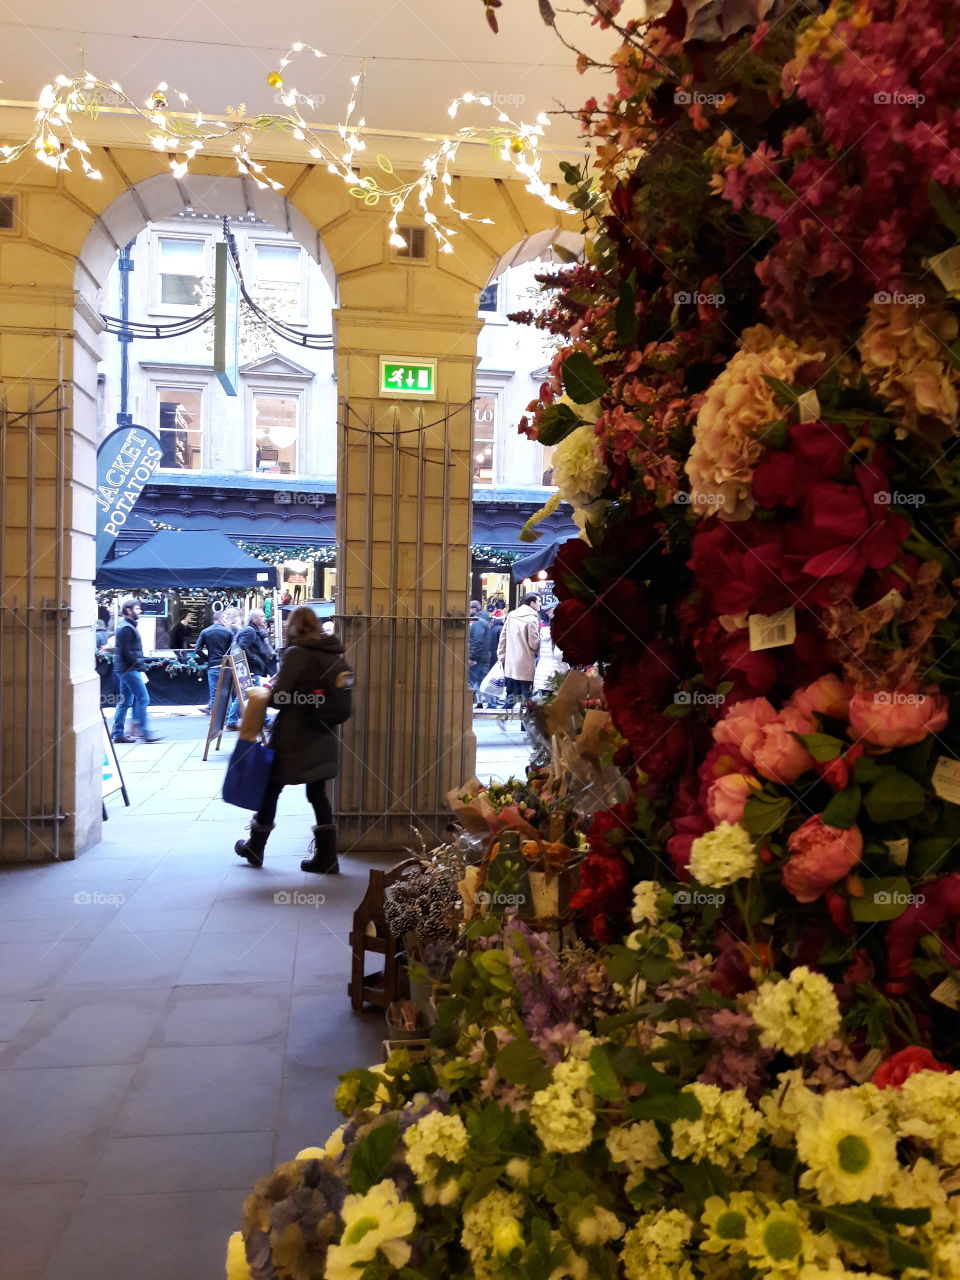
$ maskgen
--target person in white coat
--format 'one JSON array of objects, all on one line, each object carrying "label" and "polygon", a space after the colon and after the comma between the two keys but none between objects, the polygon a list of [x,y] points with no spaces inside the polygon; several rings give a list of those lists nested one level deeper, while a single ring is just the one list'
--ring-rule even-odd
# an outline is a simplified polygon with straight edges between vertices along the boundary
[{"label": "person in white coat", "polygon": [[562,653],[552,639],[550,624],[553,610],[542,609],[540,615],[540,642],[533,685],[533,693],[545,691],[550,685],[555,676],[569,671],[569,665],[563,659]]},{"label": "person in white coat", "polygon": [[519,606],[507,614],[498,645],[498,657],[503,666],[508,707],[512,706],[517,698],[528,698],[531,694],[540,644],[539,597],[536,593],[528,593]]}]

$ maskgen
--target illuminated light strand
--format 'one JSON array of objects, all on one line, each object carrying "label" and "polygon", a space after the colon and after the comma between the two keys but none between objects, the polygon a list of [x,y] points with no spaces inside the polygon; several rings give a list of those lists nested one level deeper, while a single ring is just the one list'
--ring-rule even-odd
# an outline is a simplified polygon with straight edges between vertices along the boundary
[{"label": "illuminated light strand", "polygon": [[[282,73],[300,53],[326,56],[314,47],[297,41],[266,80],[280,95],[288,113],[268,113],[246,119],[245,106],[227,110],[228,120],[210,120],[192,106],[187,94],[161,81],[141,106],[115,81],[103,81],[89,72],[73,78],[61,74],[41,91],[32,135],[20,145],[0,147],[0,164],[13,162],[32,149],[37,159],[55,170],[69,170],[71,157],[76,157],[86,177],[96,180],[103,176],[89,160],[90,146],[74,131],[73,117],[99,114],[99,95],[104,92],[152,126],[147,135],[154,149],[172,154],[169,166],[174,178],[183,179],[192,161],[207,143],[232,140],[231,150],[239,175],[250,178],[260,189],[284,190],[250,154],[256,135],[271,130],[283,130],[305,145],[310,157],[347,184],[352,196],[372,208],[385,201],[391,209],[387,232],[390,245],[406,249],[406,242],[399,232],[399,218],[413,199],[442,252],[454,253],[452,238],[458,233],[451,220],[489,224],[493,221],[460,209],[452,193],[453,165],[463,144],[485,140],[499,158],[516,170],[529,192],[559,212],[575,212],[543,179],[540,146],[549,118],[541,112],[533,124],[517,123],[500,110],[494,125],[464,126],[445,139],[422,161],[420,175],[406,183],[396,174],[389,158],[378,154],[375,166],[384,177],[358,174],[358,157],[366,148],[364,115],[354,118],[362,97],[365,70],[351,78],[352,90],[343,121],[335,127],[340,149],[334,150],[301,114],[301,103],[315,111],[317,100],[286,84]],[[496,110],[489,94],[468,92],[451,102],[447,113],[454,120],[465,106]],[[180,102],[175,115],[169,109],[172,98]]]}]

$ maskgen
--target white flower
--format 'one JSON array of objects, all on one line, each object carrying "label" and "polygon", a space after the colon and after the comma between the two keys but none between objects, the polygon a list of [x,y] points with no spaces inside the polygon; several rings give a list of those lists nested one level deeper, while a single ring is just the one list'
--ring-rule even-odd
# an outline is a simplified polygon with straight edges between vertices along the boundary
[{"label": "white flower", "polygon": [[930,1142],[946,1164],[960,1164],[960,1072],[945,1073],[930,1071],[921,1071],[910,1075],[904,1082],[897,1098],[900,1133]]},{"label": "white flower", "polygon": [[552,455],[553,467],[553,482],[557,487],[562,500],[567,501],[576,508],[587,507],[601,496],[609,480],[609,472],[600,460],[597,451],[597,439],[592,426],[585,425],[575,429],[556,446]]},{"label": "white flower", "polygon": [[520,1193],[507,1191],[497,1187],[464,1211],[461,1243],[470,1255],[474,1277],[478,1280],[487,1280],[494,1275],[497,1262],[494,1241],[495,1232],[502,1224],[511,1220],[519,1220],[523,1213],[524,1201]]},{"label": "white flower", "polygon": [[800,1186],[814,1187],[822,1203],[849,1203],[889,1194],[895,1186],[899,1170],[894,1133],[882,1120],[870,1114],[864,1102],[850,1089],[830,1092],[818,1098],[801,1119],[797,1133],[797,1152],[809,1169],[801,1175]]},{"label": "white flower", "polygon": [[797,966],[786,979],[765,982],[761,985],[751,1013],[760,1030],[761,1045],[792,1055],[804,1053],[830,1040],[839,1029],[841,1018],[839,1006],[833,986],[826,977],[803,966]]},{"label": "white flower", "polygon": [[435,1177],[442,1160],[459,1165],[467,1152],[469,1141],[465,1125],[459,1116],[432,1111],[404,1132],[404,1143],[406,1147],[406,1161],[419,1183],[428,1181]]},{"label": "white flower", "polygon": [[693,841],[687,868],[698,883],[708,887],[720,887],[752,875],[756,869],[758,862],[753,839],[742,826],[723,821],[716,827]]},{"label": "white flower", "polygon": [[641,881],[634,888],[634,900],[631,912],[632,923],[639,925],[643,923],[654,924],[658,923],[660,916],[657,903],[663,887],[652,881]]},{"label": "white flower", "polygon": [[345,1225],[339,1244],[329,1247],[324,1280],[357,1280],[359,1264],[371,1263],[379,1252],[383,1253],[393,1268],[398,1269],[409,1261],[411,1248],[406,1238],[416,1227],[416,1213],[410,1201],[401,1201],[395,1183],[387,1179],[375,1185],[365,1195],[349,1195],[345,1198],[342,1214]]},{"label": "white flower", "polygon": [[554,1068],[552,1083],[534,1094],[530,1110],[531,1120],[539,1138],[546,1150],[572,1154],[586,1149],[592,1141],[594,1123],[593,1094],[589,1086],[590,1068],[584,1060],[571,1059],[560,1063]]},{"label": "white flower", "polygon": [[683,1092],[695,1096],[700,1105],[702,1115],[696,1120],[679,1120],[672,1123],[673,1155],[682,1159],[692,1157],[697,1161],[708,1160],[724,1168],[743,1158],[756,1143],[763,1127],[762,1115],[748,1102],[743,1088],[721,1089],[716,1086],[696,1082],[685,1087]]},{"label": "white flower", "polygon": [[653,1121],[641,1121],[628,1125],[609,1130],[605,1142],[613,1163],[624,1164],[633,1173],[641,1173],[648,1169],[659,1167],[666,1162],[660,1146],[658,1129]]},{"label": "white flower", "polygon": [[693,1221],[680,1210],[658,1210],[642,1216],[626,1236],[622,1258],[624,1272],[628,1280],[693,1280],[694,1274],[691,1264],[683,1257],[683,1250],[693,1231]]}]

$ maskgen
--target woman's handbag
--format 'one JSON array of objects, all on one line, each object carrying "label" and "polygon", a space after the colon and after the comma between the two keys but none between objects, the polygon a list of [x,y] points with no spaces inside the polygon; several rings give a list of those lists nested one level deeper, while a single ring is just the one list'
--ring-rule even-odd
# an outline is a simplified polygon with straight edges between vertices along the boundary
[{"label": "woman's handbag", "polygon": [[226,802],[255,812],[261,807],[276,753],[261,742],[240,738],[237,742],[228,764],[222,787],[222,798]]}]

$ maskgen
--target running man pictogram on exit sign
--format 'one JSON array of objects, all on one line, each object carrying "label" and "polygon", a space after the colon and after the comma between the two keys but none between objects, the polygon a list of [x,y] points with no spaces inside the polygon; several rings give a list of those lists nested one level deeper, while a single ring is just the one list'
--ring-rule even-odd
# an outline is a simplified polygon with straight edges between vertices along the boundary
[{"label": "running man pictogram on exit sign", "polygon": [[415,359],[407,360],[397,357],[386,357],[380,356],[380,372],[379,393],[382,398],[406,397],[420,399],[436,399],[436,377],[437,361],[433,359]]}]

